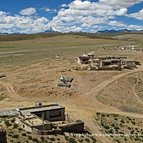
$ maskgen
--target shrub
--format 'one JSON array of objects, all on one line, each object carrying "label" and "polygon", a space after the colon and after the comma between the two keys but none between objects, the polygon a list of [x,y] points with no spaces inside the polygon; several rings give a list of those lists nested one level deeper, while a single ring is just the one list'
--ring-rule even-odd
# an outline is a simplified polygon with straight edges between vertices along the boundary
[{"label": "shrub", "polygon": [[93,142],[94,143],[98,142],[97,141],[94,137],[91,137],[91,138]]},{"label": "shrub", "polygon": [[13,126],[13,130],[14,129],[18,128],[18,124],[14,124]]},{"label": "shrub", "polygon": [[125,141],[127,141],[127,138],[124,138]]},{"label": "shrub", "polygon": [[40,139],[43,141],[44,141],[45,137],[44,139],[43,135]]},{"label": "shrub", "polygon": [[65,140],[67,140],[68,142],[69,138],[68,136],[67,136],[65,136]]},{"label": "shrub", "polygon": [[31,139],[33,140],[33,141],[38,143],[40,141],[36,138]]},{"label": "shrub", "polygon": [[117,143],[120,143],[120,141],[118,140],[113,140]]},{"label": "shrub", "polygon": [[117,126],[113,127],[116,129],[114,130],[118,130],[121,129]]},{"label": "shrub", "polygon": [[13,138],[18,138],[19,136],[20,135],[17,134],[13,135]]},{"label": "shrub", "polygon": [[13,143],[13,140],[11,138],[10,143]]},{"label": "shrub", "polygon": [[50,138],[51,141],[55,141],[55,138]]},{"label": "shrub", "polygon": [[15,118],[12,118],[11,121],[13,124],[15,122]]},{"label": "shrub", "polygon": [[32,140],[32,136],[28,136],[28,139],[31,140]]},{"label": "shrub", "polygon": [[113,132],[113,129],[110,129],[108,132],[111,134],[113,134],[114,130]]},{"label": "shrub", "polygon": [[83,139],[80,139],[77,141],[82,142],[83,142]]},{"label": "shrub", "polygon": [[131,135],[134,134],[134,130],[132,130],[130,131]]},{"label": "shrub", "polygon": [[107,125],[103,125],[105,129],[109,130],[107,129],[111,128]]},{"label": "shrub", "polygon": [[10,137],[12,137],[12,134],[10,133],[7,135]]},{"label": "shrub", "polygon": [[132,123],[134,126],[136,124],[133,120]]},{"label": "shrub", "polygon": [[7,127],[13,126],[12,125],[12,123],[11,125],[7,119],[5,122],[4,122]]},{"label": "shrub", "polygon": [[20,134],[23,136],[27,136],[27,134],[25,133]]},{"label": "shrub", "polygon": [[87,137],[85,140],[86,142],[90,142],[90,141]]},{"label": "shrub", "polygon": [[18,128],[19,132],[20,131],[24,130],[22,128]]},{"label": "shrub", "polygon": [[125,122],[122,118],[121,123],[125,123]]},{"label": "shrub", "polygon": [[70,143],[77,143],[74,138],[69,138],[68,141]]}]

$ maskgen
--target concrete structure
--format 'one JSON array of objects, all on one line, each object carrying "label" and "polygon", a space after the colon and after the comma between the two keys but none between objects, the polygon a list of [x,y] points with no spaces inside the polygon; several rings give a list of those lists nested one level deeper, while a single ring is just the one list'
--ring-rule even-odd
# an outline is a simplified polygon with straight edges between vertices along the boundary
[{"label": "concrete structure", "polygon": [[31,107],[25,108],[18,108],[17,110],[16,123],[18,124],[27,131],[32,132],[38,134],[61,134],[66,131],[69,132],[84,132],[84,122],[80,121],[75,121],[65,115],[65,108],[57,104],[44,105],[43,107],[40,103],[40,106]]}]

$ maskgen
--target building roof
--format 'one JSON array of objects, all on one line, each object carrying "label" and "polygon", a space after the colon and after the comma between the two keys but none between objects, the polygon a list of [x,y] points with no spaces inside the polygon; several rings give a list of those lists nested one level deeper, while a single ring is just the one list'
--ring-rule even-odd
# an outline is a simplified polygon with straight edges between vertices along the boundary
[{"label": "building roof", "polygon": [[38,106],[23,108],[19,108],[19,111],[23,114],[31,115],[29,114],[36,112],[41,112],[53,110],[60,109],[64,109],[64,107],[57,104],[52,104],[48,105],[40,106],[36,107]]}]

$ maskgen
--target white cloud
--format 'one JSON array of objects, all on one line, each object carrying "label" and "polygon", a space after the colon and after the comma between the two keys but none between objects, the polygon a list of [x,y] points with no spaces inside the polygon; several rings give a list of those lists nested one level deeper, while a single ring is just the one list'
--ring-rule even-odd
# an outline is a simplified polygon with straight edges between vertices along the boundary
[{"label": "white cloud", "polygon": [[55,9],[51,9],[47,7],[42,8],[40,9],[43,10],[46,12],[52,13],[56,13],[58,11]]},{"label": "white cloud", "polygon": [[128,25],[128,29],[133,30],[143,30],[143,26],[139,25]]},{"label": "white cloud", "polygon": [[[99,26],[96,25],[101,24],[107,24],[109,20],[111,20],[115,18],[117,16],[121,16],[126,14],[127,12],[127,8],[121,7],[115,8],[110,5],[105,3],[105,1],[99,2],[93,2],[87,1],[75,0],[69,4],[68,3],[68,7],[60,9],[57,16],[56,15],[50,23],[49,22],[49,27],[54,27],[56,30],[57,28],[63,32],[64,30],[69,32],[73,29],[73,25],[79,25],[74,28],[80,27],[82,28],[83,31],[88,29],[89,30],[89,24],[92,29],[94,25],[95,26],[94,29],[96,32],[98,28],[99,30]],[[69,28],[67,29],[66,26],[70,26],[71,28],[71,29]],[[86,29],[85,25],[87,25],[88,26]],[[82,24],[85,27],[81,27]],[[66,6],[67,6],[67,5],[63,5]],[[69,31],[68,30],[69,29]]]},{"label": "white cloud", "polygon": [[0,16],[6,15],[6,13],[2,11],[0,11]]},{"label": "white cloud", "polygon": [[120,16],[125,15],[127,13],[128,9],[126,8],[122,8],[118,10],[117,11],[117,15]]},{"label": "white cloud", "polygon": [[76,0],[74,1],[73,2],[69,4],[69,6],[71,9],[75,9],[86,10],[87,9],[88,11],[92,4],[90,3],[92,2],[86,1]]},{"label": "white cloud", "polygon": [[45,8],[43,9],[47,12],[48,12],[52,11],[48,8]]},{"label": "white cloud", "polygon": [[21,16],[22,15],[23,15],[27,16],[25,15],[29,16],[32,15],[36,13],[36,9],[31,7],[29,8],[27,8],[20,11]]},{"label": "white cloud", "polygon": [[143,9],[139,10],[141,11],[135,13],[129,14],[127,15],[130,17],[132,17],[139,20],[143,20]]},{"label": "white cloud", "polygon": [[36,33],[41,32],[47,29],[47,25],[49,20],[47,18],[43,17],[38,17],[26,16],[22,16],[18,15],[12,16],[4,12],[0,12],[0,29],[1,33]]},{"label": "white cloud", "polygon": [[63,4],[59,7],[65,8],[69,6],[67,4]]},{"label": "white cloud", "polygon": [[[75,0],[68,4],[63,4],[58,12],[58,13],[50,22],[47,18],[43,17],[39,17],[36,15],[36,9],[31,7],[32,8],[27,8],[20,11],[20,15],[15,15],[13,16],[9,14],[2,11],[0,11],[0,31],[3,32],[7,32],[11,33],[13,32],[34,33],[41,32],[51,27],[60,32],[81,32],[79,31],[88,32],[95,32],[102,29],[102,30],[110,28],[111,29],[120,29],[124,28],[131,29],[143,29],[143,26],[135,25],[128,25],[128,23],[124,23],[118,20],[117,16],[128,16],[141,20],[143,19],[143,9],[136,13],[128,14],[128,8],[134,5],[135,4],[142,2],[143,0],[100,0],[96,2],[92,2],[88,0]],[[47,7],[43,8],[40,9],[43,10],[47,12],[47,14],[52,12],[57,12],[57,10],[55,9],[51,9]]]},{"label": "white cloud", "polygon": [[107,24],[111,26],[122,27],[126,27],[127,25],[121,22],[115,21],[111,21]]},{"label": "white cloud", "polygon": [[[69,5],[64,4],[60,7],[63,7],[58,11],[58,15],[54,17],[52,21],[50,21],[48,26],[50,27],[54,27],[57,30],[63,32],[70,32],[70,31],[75,29],[76,30],[80,28],[78,27],[82,28],[80,30],[87,32],[92,31],[88,29],[90,29],[95,32],[106,25],[112,28],[128,28],[127,24],[124,23],[116,20],[114,19],[118,16],[127,16],[128,9],[129,7],[134,5],[135,4],[142,2],[143,0],[119,0],[121,1],[115,0],[100,0],[97,2],[91,2],[87,0],[84,1],[80,0],[75,0],[68,4]],[[142,10],[139,14],[138,12],[138,18],[142,18]]]},{"label": "white cloud", "polygon": [[143,2],[143,0],[99,0],[99,2],[100,2],[107,5],[113,6],[115,8],[120,8],[118,7],[127,8],[135,4],[137,4],[141,2]]}]

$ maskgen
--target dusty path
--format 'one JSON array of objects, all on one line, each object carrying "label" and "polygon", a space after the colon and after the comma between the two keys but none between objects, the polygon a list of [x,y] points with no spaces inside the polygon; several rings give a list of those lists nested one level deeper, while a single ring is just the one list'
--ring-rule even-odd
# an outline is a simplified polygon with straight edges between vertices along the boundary
[{"label": "dusty path", "polygon": [[[17,102],[25,100],[24,99],[24,98],[18,95],[20,94],[16,93],[16,92],[11,84],[3,81],[0,81],[0,85],[1,85],[6,88],[7,92],[8,91],[7,97],[8,98],[4,99],[2,102],[1,100],[1,104],[3,102],[5,102],[5,100],[8,101],[5,99],[9,98],[7,99],[10,99]],[[5,105],[6,104],[4,104],[4,105]]]},{"label": "dusty path", "polygon": [[0,85],[4,86],[7,90],[10,95],[13,96],[17,95],[15,91],[11,85],[10,84],[3,81],[0,81]]},{"label": "dusty path", "polygon": [[119,74],[115,76],[110,79],[105,81],[94,88],[90,91],[85,94],[87,95],[92,95],[97,96],[100,92],[101,91],[106,87],[112,83],[120,79],[121,78],[131,74],[136,73],[142,71],[143,71],[143,67],[139,67],[139,69],[131,70],[133,71],[128,71],[124,73]]},{"label": "dusty path", "polygon": [[139,104],[143,104],[143,101],[140,99],[135,90],[135,88],[137,84],[138,83],[136,83],[133,88],[134,95],[136,98],[138,102],[138,103],[133,106],[135,107]]}]

